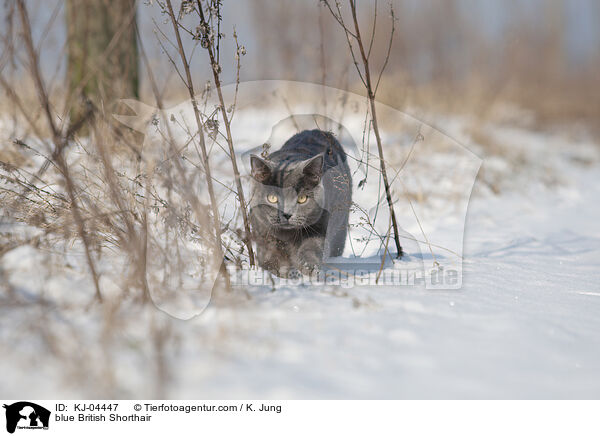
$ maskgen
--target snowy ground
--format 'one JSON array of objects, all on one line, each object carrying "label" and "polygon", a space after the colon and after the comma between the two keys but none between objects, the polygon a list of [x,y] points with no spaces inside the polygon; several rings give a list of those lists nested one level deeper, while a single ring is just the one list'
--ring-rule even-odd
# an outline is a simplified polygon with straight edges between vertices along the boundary
[{"label": "snowy ground", "polygon": [[542,188],[534,181],[520,190],[495,197],[484,194],[475,196],[470,203],[465,242],[466,261],[462,289],[458,291],[427,291],[417,288],[349,288],[347,297],[309,289],[291,289],[255,294],[258,305],[249,307],[247,316],[253,319],[252,333],[234,346],[232,351],[220,361],[223,366],[209,377],[207,394],[216,397],[240,396],[316,398],[599,398],[600,389],[600,209],[596,206],[600,193],[600,169],[597,165],[586,169],[565,163],[563,175],[567,184],[555,189]]},{"label": "snowy ground", "polygon": [[[464,133],[466,122],[452,117],[435,126],[464,142],[485,161],[470,203],[465,227],[462,289],[458,290],[427,290],[422,286],[309,287],[284,285],[273,292],[269,286],[248,287],[251,298],[212,304],[200,316],[188,321],[177,320],[152,307],[143,308],[129,301],[115,309],[95,306],[72,290],[91,289],[85,267],[77,268],[77,259],[52,258],[27,245],[4,254],[0,265],[16,294],[0,296],[0,371],[3,375],[0,398],[126,397],[164,396],[181,398],[600,398],[600,182],[599,147],[583,140],[499,125],[488,129],[504,152],[492,154]],[[432,197],[423,208],[424,216],[440,204]],[[0,232],[17,231],[17,226],[5,224]],[[59,274],[53,261],[68,265]],[[448,240],[455,227],[448,223]],[[500,186],[497,195],[489,187]]]}]

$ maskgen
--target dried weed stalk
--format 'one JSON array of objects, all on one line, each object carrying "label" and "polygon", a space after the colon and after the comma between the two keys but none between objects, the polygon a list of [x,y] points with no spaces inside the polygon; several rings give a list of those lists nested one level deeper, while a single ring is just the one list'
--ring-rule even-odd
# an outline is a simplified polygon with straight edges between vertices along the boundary
[{"label": "dried weed stalk", "polygon": [[[381,79],[389,60],[395,28],[394,8],[390,5],[390,14],[392,22],[392,28],[390,33],[387,54],[377,80],[373,82],[371,74],[370,56],[375,34],[377,15],[377,2],[375,6],[373,29],[368,47],[366,51],[357,17],[356,0],[348,0],[352,17],[352,28],[347,25],[343,16],[341,4],[336,0],[334,9],[328,0],[323,0],[330,13],[344,31],[351,56],[361,81],[367,92],[371,115],[371,122],[377,145],[380,164],[380,170],[385,190],[387,203],[389,208],[397,253],[398,258],[402,257],[403,251],[400,242],[400,238],[389,181],[387,174],[381,138],[378,123],[376,109],[376,95]],[[360,64],[355,52],[357,45],[360,56]]]}]

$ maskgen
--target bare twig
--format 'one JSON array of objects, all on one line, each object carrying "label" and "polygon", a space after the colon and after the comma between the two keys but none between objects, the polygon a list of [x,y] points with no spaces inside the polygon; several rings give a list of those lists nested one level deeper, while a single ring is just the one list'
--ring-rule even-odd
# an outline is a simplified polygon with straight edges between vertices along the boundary
[{"label": "bare twig", "polygon": [[[177,42],[179,54],[185,71],[186,77],[185,84],[191,99],[198,131],[198,135],[204,169],[212,212],[212,219],[215,237],[215,246],[216,254],[220,260],[223,258],[221,243],[221,234],[222,232],[217,202],[212,181],[212,176],[205,141],[201,116],[196,98],[189,63],[186,56],[181,37],[177,20],[172,7],[171,0],[166,0],[167,10],[173,27]],[[223,266],[222,270],[228,289],[229,287],[228,273]]]},{"label": "bare twig", "polygon": [[[374,88],[371,78],[371,67],[369,61],[369,55],[365,50],[358,21],[355,0],[348,0],[353,20],[354,33],[350,32],[343,19],[340,4],[336,1],[337,15],[333,10],[329,4],[329,0],[323,0],[336,20],[344,30],[347,40],[350,52],[354,60],[356,68],[363,83],[366,89],[370,107],[372,127],[375,135],[378,151],[380,163],[380,168],[391,218],[398,258],[402,257],[403,251],[400,243],[398,227],[389,183],[386,168],[381,138],[378,125],[375,96],[379,80]],[[355,57],[353,45],[350,36],[353,36],[358,46],[362,62],[362,71]],[[388,54],[382,70],[386,67],[391,49],[393,33],[393,29],[388,50]],[[392,13],[392,21],[394,17]]]},{"label": "bare twig", "polygon": [[[220,74],[221,68],[218,58],[218,46],[215,48],[215,38],[211,39],[206,35],[202,37],[207,41],[206,48],[209,55],[214,82],[219,100],[220,109],[226,131],[230,159],[235,179],[238,200],[240,205],[244,228],[246,233],[244,241],[248,250],[249,261],[251,266],[255,266],[255,262],[246,201],[237,164],[231,131],[230,120],[228,116],[221,88]],[[201,27],[205,28],[209,25],[205,18],[201,1],[197,1]],[[217,45],[221,34],[217,33]],[[218,17],[218,23],[220,23],[220,17]],[[219,27],[216,31],[219,32]],[[217,8],[219,3],[217,1]]]},{"label": "bare twig", "polygon": [[102,302],[102,294],[100,289],[99,278],[91,252],[91,249],[86,228],[75,193],[75,186],[71,176],[69,168],[64,158],[62,151],[68,143],[68,137],[61,135],[61,132],[57,129],[51,109],[49,99],[45,89],[45,85],[41,76],[38,57],[34,47],[28,14],[23,0],[18,0],[18,7],[26,49],[28,54],[30,65],[39,99],[45,112],[48,124],[52,133],[55,149],[53,155],[55,161],[62,172],[65,182],[67,193],[71,203],[73,216],[77,225],[79,234],[84,246],[87,261],[93,280],[97,299]]}]

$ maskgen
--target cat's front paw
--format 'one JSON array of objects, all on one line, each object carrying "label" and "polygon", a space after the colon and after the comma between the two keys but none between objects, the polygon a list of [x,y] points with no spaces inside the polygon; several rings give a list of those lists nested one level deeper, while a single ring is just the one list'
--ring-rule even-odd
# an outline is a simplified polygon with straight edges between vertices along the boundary
[{"label": "cat's front paw", "polygon": [[320,273],[322,269],[320,263],[313,261],[307,260],[305,260],[300,263],[300,269],[304,275],[311,276],[320,274]]},{"label": "cat's front paw", "polygon": [[297,269],[295,268],[291,268],[285,272],[285,277],[288,279],[293,280],[297,280],[301,278],[302,277],[302,273]]}]

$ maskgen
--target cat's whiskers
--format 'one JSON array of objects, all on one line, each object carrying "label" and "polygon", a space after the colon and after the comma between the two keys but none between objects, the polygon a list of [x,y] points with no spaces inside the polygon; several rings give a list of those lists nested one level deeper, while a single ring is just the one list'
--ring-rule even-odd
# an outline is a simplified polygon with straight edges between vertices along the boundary
[{"label": "cat's whiskers", "polygon": [[[281,148],[264,159],[254,155],[251,160],[252,170],[256,180],[262,182],[255,185],[254,195],[266,201],[276,193],[278,198],[277,204],[270,200],[269,209],[263,208],[257,209],[253,215],[253,229],[257,234],[257,253],[262,254],[259,261],[276,270],[283,266],[302,268],[297,262],[304,258],[323,258],[324,239],[330,237],[327,231],[330,225],[334,228],[332,235],[337,235],[342,229],[346,230],[349,210],[344,214],[337,214],[336,221],[330,223],[329,216],[323,213],[332,204],[326,199],[337,197],[337,191],[351,198],[351,175],[343,154],[343,148],[330,133],[317,130],[307,130],[291,137]],[[345,175],[344,180],[332,180],[332,174],[327,175],[327,169],[333,165],[337,154],[337,164],[343,167],[337,170]],[[342,252],[345,240],[345,231],[343,237],[330,241],[329,248],[330,252]],[[307,197],[313,199],[303,206],[294,206],[298,199],[299,193],[306,193]],[[281,209],[285,205],[290,206],[288,212],[294,212],[292,216],[284,215]],[[321,182],[322,178],[328,179],[330,183],[326,184]],[[336,189],[335,193],[327,193],[332,189]],[[311,239],[308,244],[303,244],[307,239]],[[306,249],[306,254],[297,252]],[[283,219],[287,216],[292,219]],[[324,152],[330,150],[329,154]]]}]

